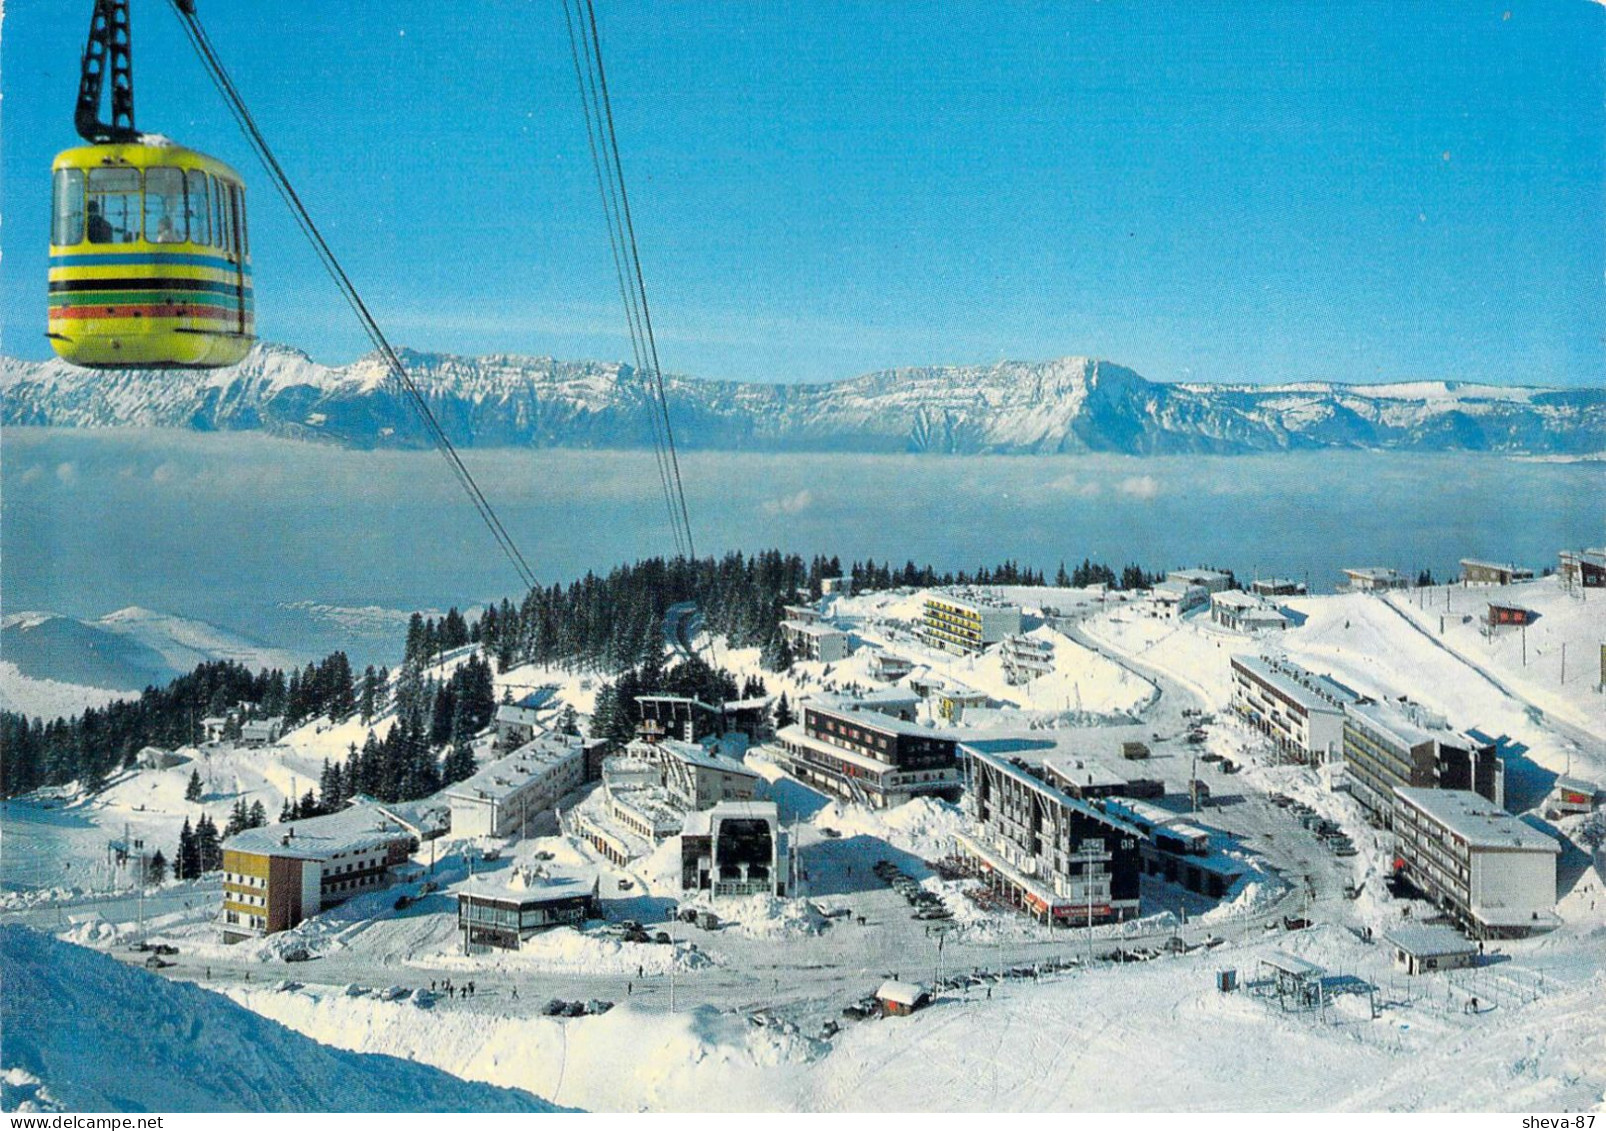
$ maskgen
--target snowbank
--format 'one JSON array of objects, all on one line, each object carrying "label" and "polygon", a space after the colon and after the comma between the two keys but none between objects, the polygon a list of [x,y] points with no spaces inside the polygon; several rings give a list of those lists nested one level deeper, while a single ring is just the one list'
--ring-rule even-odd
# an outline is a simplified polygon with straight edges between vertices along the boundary
[{"label": "snowbank", "polygon": [[446,949],[405,960],[405,964],[422,968],[473,971],[495,970],[508,972],[540,970],[545,972],[598,975],[666,974],[672,969],[679,972],[714,966],[713,959],[690,943],[629,943],[616,936],[593,929],[582,931],[569,927],[559,927],[531,936],[518,951],[495,950],[466,957],[458,950]]},{"label": "snowbank", "polygon": [[552,1108],[532,1095],[466,1082],[439,1070],[404,1061],[333,1050],[243,1008],[219,995],[167,979],[21,927],[0,926],[0,1014],[6,1034],[3,1063],[6,1098],[81,1111],[546,1111]]},{"label": "snowbank", "polygon": [[409,1005],[340,995],[234,990],[234,999],[300,1032],[340,1048],[384,1053],[434,1065],[468,1079],[528,1089],[562,1103],[597,1111],[690,1110],[757,1111],[786,1106],[792,1073],[822,1056],[827,1047],[785,1026],[756,1025],[744,1015],[701,1007],[670,1015],[623,1003],[603,1015],[562,1020],[544,1017],[519,1018],[472,1011],[442,1011],[420,1025],[418,1009]]}]

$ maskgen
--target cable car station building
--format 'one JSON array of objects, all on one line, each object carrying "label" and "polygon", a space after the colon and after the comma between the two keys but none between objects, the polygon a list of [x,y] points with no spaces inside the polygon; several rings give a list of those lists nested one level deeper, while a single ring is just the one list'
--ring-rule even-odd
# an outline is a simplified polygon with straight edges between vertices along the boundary
[{"label": "cable car station building", "polygon": [[688,893],[707,891],[716,897],[764,894],[783,897],[788,891],[789,854],[786,835],[781,831],[777,804],[772,801],[732,801],[717,804],[710,809],[686,814],[681,834],[682,890]]}]

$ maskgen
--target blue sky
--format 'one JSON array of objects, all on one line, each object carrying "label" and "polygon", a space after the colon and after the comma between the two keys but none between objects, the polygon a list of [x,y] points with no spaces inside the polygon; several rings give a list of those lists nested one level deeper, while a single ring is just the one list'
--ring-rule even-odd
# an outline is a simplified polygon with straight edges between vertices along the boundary
[{"label": "blue sky", "polygon": [[[1601,386],[1606,373],[1606,7],[1580,0],[1538,5],[1497,3],[611,4],[598,7],[620,138],[665,369],[707,377],[816,380],[887,367],[1085,354],[1113,359],[1158,380],[1456,379]],[[623,359],[629,352],[557,1],[398,3],[200,0],[204,22],[285,166],[394,342],[421,349]],[[256,165],[162,1],[134,0],[138,124],[235,163],[249,181],[260,334],[340,363],[367,344]],[[42,358],[49,159],[67,145],[88,0],[11,0],[0,30],[1,350]]]}]

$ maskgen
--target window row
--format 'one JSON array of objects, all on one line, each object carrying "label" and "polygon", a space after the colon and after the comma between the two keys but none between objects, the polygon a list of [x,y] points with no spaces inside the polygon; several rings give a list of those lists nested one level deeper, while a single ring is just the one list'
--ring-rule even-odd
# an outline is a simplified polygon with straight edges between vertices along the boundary
[{"label": "window row", "polygon": [[134,168],[58,169],[54,175],[51,243],[55,246],[132,243],[142,238],[151,243],[190,243],[220,248],[240,257],[248,255],[243,187],[200,170],[158,166],[142,171]]}]

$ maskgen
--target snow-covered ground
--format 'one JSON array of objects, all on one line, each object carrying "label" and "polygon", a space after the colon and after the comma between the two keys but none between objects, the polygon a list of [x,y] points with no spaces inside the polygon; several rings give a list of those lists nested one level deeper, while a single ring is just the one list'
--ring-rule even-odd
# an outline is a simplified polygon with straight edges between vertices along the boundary
[{"label": "snow-covered ground", "polygon": [[115,700],[130,697],[130,692],[25,675],[16,663],[0,659],[0,708],[38,718],[51,719],[74,716],[87,709],[102,707]]},{"label": "snow-covered ground", "polygon": [[[408,1057],[477,1080],[530,1090],[553,1102],[599,1110],[1388,1110],[1598,1110],[1606,1100],[1606,1028],[1598,1023],[1606,975],[1564,966],[1541,976],[1492,968],[1449,977],[1409,979],[1391,970],[1386,946],[1369,945],[1334,927],[1266,942],[1132,965],[1113,965],[951,992],[914,1017],[853,1024],[829,1043],[753,1014],[699,1007],[675,1015],[627,1003],[602,1016],[567,1020],[515,1015],[498,1005],[476,1012],[440,1013],[422,1027],[415,1007],[321,991],[231,990],[241,1004],[336,1047]],[[1325,1011],[1291,1012],[1247,989],[1227,995],[1215,990],[1216,970],[1233,967],[1249,982],[1275,948],[1323,965],[1332,977],[1368,979],[1377,994],[1338,995]]]},{"label": "snow-covered ground", "polygon": [[[1499,587],[1449,586],[1410,591],[1392,596],[1388,602],[1438,639],[1442,645],[1481,671],[1486,671],[1530,703],[1559,718],[1592,732],[1606,746],[1606,696],[1601,689],[1600,648],[1606,644],[1606,593],[1566,587],[1558,574],[1528,582]],[[1491,601],[1521,606],[1537,613],[1537,620],[1525,629],[1507,626],[1487,633],[1483,620]]]},{"label": "snow-covered ground", "polygon": [[0,1022],[7,1036],[0,1057],[0,1106],[9,1111],[276,1111],[548,1111],[552,1108],[531,1094],[476,1084],[424,1064],[341,1051],[290,1030],[219,995],[161,977],[21,927],[0,925]]}]

